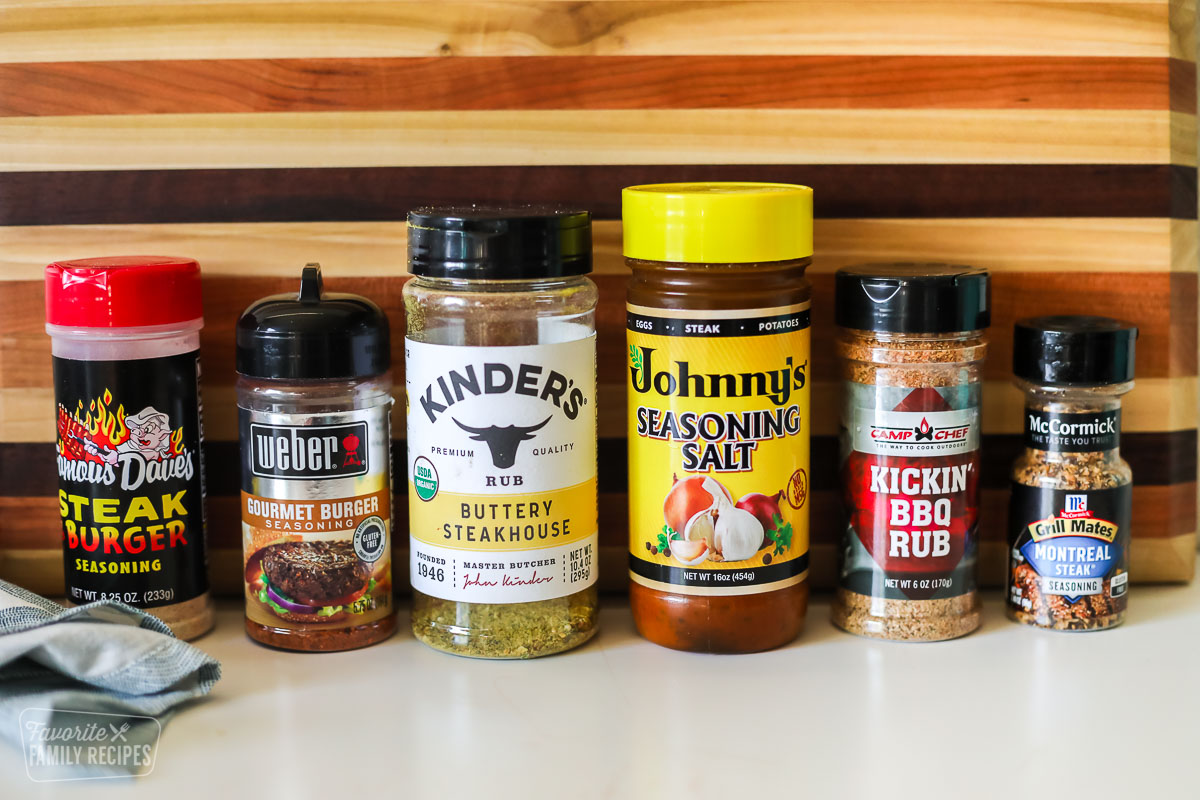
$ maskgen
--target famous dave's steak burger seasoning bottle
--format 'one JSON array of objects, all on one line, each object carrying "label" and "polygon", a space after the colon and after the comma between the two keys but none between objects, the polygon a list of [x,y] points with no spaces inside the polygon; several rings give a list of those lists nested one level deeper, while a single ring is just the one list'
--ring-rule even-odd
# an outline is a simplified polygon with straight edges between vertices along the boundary
[{"label": "famous dave's steak burger seasoning bottle", "polygon": [[179,638],[192,639],[210,630],[215,622],[208,581],[205,536],[205,493],[199,389],[199,332],[203,325],[199,264],[192,259],[161,257],[111,257],[58,262],[45,268],[47,332],[51,335],[56,406],[56,445],[67,601],[77,604],[113,599],[147,611],[167,623]]},{"label": "famous dave's steak burger seasoning bottle", "polygon": [[252,639],[272,646],[301,651],[335,651],[367,646],[388,638],[395,626],[391,573],[391,389],[389,325],[383,310],[361,295],[324,292],[319,264],[309,264],[303,269],[299,293],[275,295],[258,300],[243,313],[237,324],[237,386],[242,469],[241,509],[246,608],[245,629]]},{"label": "famous dave's steak burger seasoning bottle", "polygon": [[808,523],[810,303],[811,286],[804,273],[812,257],[812,190],[804,186],[762,183],[696,183],[635,186],[623,192],[624,255],[632,272],[627,298],[627,347],[624,359],[628,381],[630,604],[637,630],[650,641],[675,649],[727,653],[760,651],[785,644],[801,633],[808,599],[809,531]]},{"label": "famous dave's steak burger seasoning bottle", "polygon": [[839,327],[837,345],[842,364],[841,481],[846,516],[839,551],[838,586],[832,612],[833,623],[850,632],[879,638],[918,641],[950,639],[976,630],[982,618],[976,584],[977,532],[979,509],[981,371],[987,346],[983,333],[991,321],[989,276],[984,269],[952,265],[900,263],[844,268],[836,274],[835,320]]}]

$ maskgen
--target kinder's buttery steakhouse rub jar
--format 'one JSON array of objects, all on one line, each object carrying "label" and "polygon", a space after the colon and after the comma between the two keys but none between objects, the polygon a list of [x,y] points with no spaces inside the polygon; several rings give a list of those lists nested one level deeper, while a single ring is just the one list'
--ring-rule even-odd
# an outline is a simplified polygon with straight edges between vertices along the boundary
[{"label": "kinder's buttery steakhouse rub jar", "polygon": [[587,276],[592,266],[590,214],[552,208],[419,208],[409,216],[409,262],[414,278],[403,287],[407,319],[406,356],[410,538],[414,636],[429,646],[458,655],[498,659],[531,658],[575,648],[595,635],[597,619],[596,287]]},{"label": "kinder's buttery steakhouse rub jar", "polygon": [[392,518],[390,434],[391,389],[389,327],[385,313],[369,299],[356,295],[324,292],[319,264],[309,264],[303,270],[299,293],[269,296],[251,305],[237,322],[238,401],[242,464],[241,519],[245,561],[246,611],[245,628],[250,638],[271,646],[304,651],[347,650],[386,640],[395,627],[391,574],[391,534]]},{"label": "kinder's buttery steakhouse rub jar", "polygon": [[728,653],[760,651],[786,644],[801,632],[808,599],[809,533],[808,529],[810,284],[804,275],[812,256],[812,190],[803,186],[763,183],[693,183],[637,186],[623,191],[624,253],[633,274],[628,290],[627,337],[631,608],[638,631],[652,642],[675,649]]}]

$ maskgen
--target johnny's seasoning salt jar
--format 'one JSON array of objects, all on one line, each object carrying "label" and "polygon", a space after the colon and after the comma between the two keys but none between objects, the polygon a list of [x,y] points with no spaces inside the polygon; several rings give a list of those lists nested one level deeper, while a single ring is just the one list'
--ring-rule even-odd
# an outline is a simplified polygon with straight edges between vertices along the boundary
[{"label": "johnny's seasoning salt jar", "polygon": [[1037,627],[1060,630],[1096,630],[1114,627],[1123,621],[1127,604],[1132,482],[1130,466],[1119,456],[1121,397],[1133,387],[1136,326],[1120,321],[1096,316],[1051,316],[1018,321],[1014,334],[1013,365],[1018,387],[1025,392],[1024,426],[1025,450],[1014,464],[1009,526],[1008,614],[1012,619]]},{"label": "johnny's seasoning salt jar", "polygon": [[57,262],[45,268],[47,331],[51,335],[57,413],[57,458],[67,600],[76,604],[111,598],[145,610],[165,621],[179,638],[192,639],[212,629],[214,616],[207,575],[202,421],[199,394],[199,332],[202,327],[200,265],[192,259],[159,257],[114,257]]},{"label": "johnny's seasoning salt jar", "polygon": [[411,579],[414,590],[412,621],[415,637],[432,647],[455,654],[488,658],[531,658],[570,649],[588,640],[597,630],[597,596],[596,287],[586,276],[592,264],[590,216],[586,213],[545,208],[470,208],[424,208],[409,214],[409,266],[415,277],[403,288],[407,317],[406,361]]},{"label": "johnny's seasoning salt jar", "polygon": [[275,295],[257,301],[245,311],[237,323],[237,386],[242,469],[241,509],[246,608],[245,627],[250,638],[271,646],[302,651],[345,650],[381,642],[395,630],[391,570],[391,391],[389,326],[385,314],[372,301],[357,295],[324,292],[319,265],[309,264],[303,269],[299,293]]},{"label": "johnny's seasoning salt jar", "polygon": [[812,256],[812,190],[803,186],[755,183],[654,184],[628,188],[623,192],[624,254],[633,273],[628,292],[627,334],[631,608],[639,633],[657,644],[684,650],[730,653],[766,650],[792,641],[802,630],[808,597],[809,325],[811,286],[804,274]]},{"label": "johnny's seasoning salt jar", "polygon": [[836,276],[835,312],[844,379],[841,430],[842,488],[846,519],[839,551],[838,586],[832,612],[833,623],[850,632],[885,639],[928,641],[950,639],[976,630],[982,620],[976,578],[982,366],[987,346],[982,332],[990,323],[990,281],[984,269],[940,264],[883,264],[841,269]]}]

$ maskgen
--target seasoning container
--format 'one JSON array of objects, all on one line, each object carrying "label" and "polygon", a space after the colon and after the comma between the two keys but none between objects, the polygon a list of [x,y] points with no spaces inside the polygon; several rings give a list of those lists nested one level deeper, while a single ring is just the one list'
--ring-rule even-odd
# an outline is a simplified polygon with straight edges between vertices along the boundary
[{"label": "seasoning container", "polygon": [[1128,323],[1097,316],[1053,316],[1020,320],[1014,330],[1013,366],[1017,386],[1025,392],[1024,427],[1025,452],[1014,462],[1009,524],[1009,579],[1007,608],[1010,618],[1037,627],[1060,630],[1096,630],[1114,627],[1124,620],[1127,603],[1132,477],[1130,467],[1120,456],[1121,397],[1133,387],[1136,327]]},{"label": "seasoning container", "polygon": [[842,362],[841,479],[846,520],[839,549],[838,586],[832,610],[832,622],[851,633],[893,640],[936,641],[965,635],[980,626],[981,610],[976,583],[981,381],[987,345],[983,333],[990,323],[989,275],[982,269],[953,265],[901,263],[839,269],[836,278],[837,349]]},{"label": "seasoning container", "polygon": [[210,630],[215,622],[207,572],[202,419],[199,395],[199,332],[203,325],[199,263],[183,257],[109,257],[57,262],[45,268],[46,329],[52,338],[53,372],[56,401],[56,444],[67,602],[75,604],[114,599],[147,611],[168,624],[179,639],[192,639]]},{"label": "seasoning container", "polygon": [[410,213],[408,225],[409,266],[415,277],[403,287],[407,319],[406,360],[412,619],[414,636],[433,648],[460,655],[499,659],[539,657],[577,647],[595,634],[597,623],[597,493],[595,285],[586,277],[592,266],[590,214],[550,208],[467,208],[423,208]]},{"label": "seasoning container", "polygon": [[636,186],[623,190],[624,254],[633,275],[628,289],[627,330],[631,611],[639,633],[654,643],[681,650],[724,653],[761,651],[788,643],[802,631],[808,598],[809,532],[808,528],[810,284],[804,275],[812,256],[812,190],[804,186],[764,183],[689,183]]},{"label": "seasoning container", "polygon": [[258,642],[289,650],[332,651],[362,647],[385,640],[395,629],[391,571],[391,390],[389,325],[383,310],[359,295],[324,292],[319,264],[304,267],[298,294],[271,295],[252,304],[237,321],[237,389],[242,468],[241,508],[247,635]]}]

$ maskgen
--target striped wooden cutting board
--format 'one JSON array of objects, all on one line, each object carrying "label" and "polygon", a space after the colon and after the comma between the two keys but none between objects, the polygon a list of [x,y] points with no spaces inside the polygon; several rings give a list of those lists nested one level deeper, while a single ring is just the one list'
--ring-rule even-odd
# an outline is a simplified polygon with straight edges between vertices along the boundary
[{"label": "striped wooden cutting board", "polygon": [[844,264],[879,259],[956,259],[994,272],[996,309],[985,393],[983,548],[985,578],[996,583],[1002,563],[1008,465],[1019,448],[1020,396],[1008,383],[1012,322],[1030,313],[1083,312],[1129,317],[1141,327],[1137,387],[1127,400],[1123,448],[1136,476],[1132,573],[1143,582],[1191,579],[1197,524],[1197,263],[1195,6],[1190,2],[922,2],[235,2],[32,0],[0,6],[0,575],[41,592],[61,591],[48,339],[42,329],[41,269],[50,260],[118,253],[166,253],[198,257],[206,274],[204,360],[213,579],[222,591],[240,589],[232,333],[238,312],[260,295],[292,289],[304,261],[321,261],[331,287],[370,295],[391,313],[399,339],[407,209],[417,204],[451,202],[562,202],[595,212],[600,336],[601,528],[604,586],[624,586],[625,499],[623,266],[620,254],[619,189],[653,181],[742,179],[799,182],[815,187],[813,565],[817,585],[831,582],[837,519],[834,475],[837,389],[830,355],[832,272]]}]

